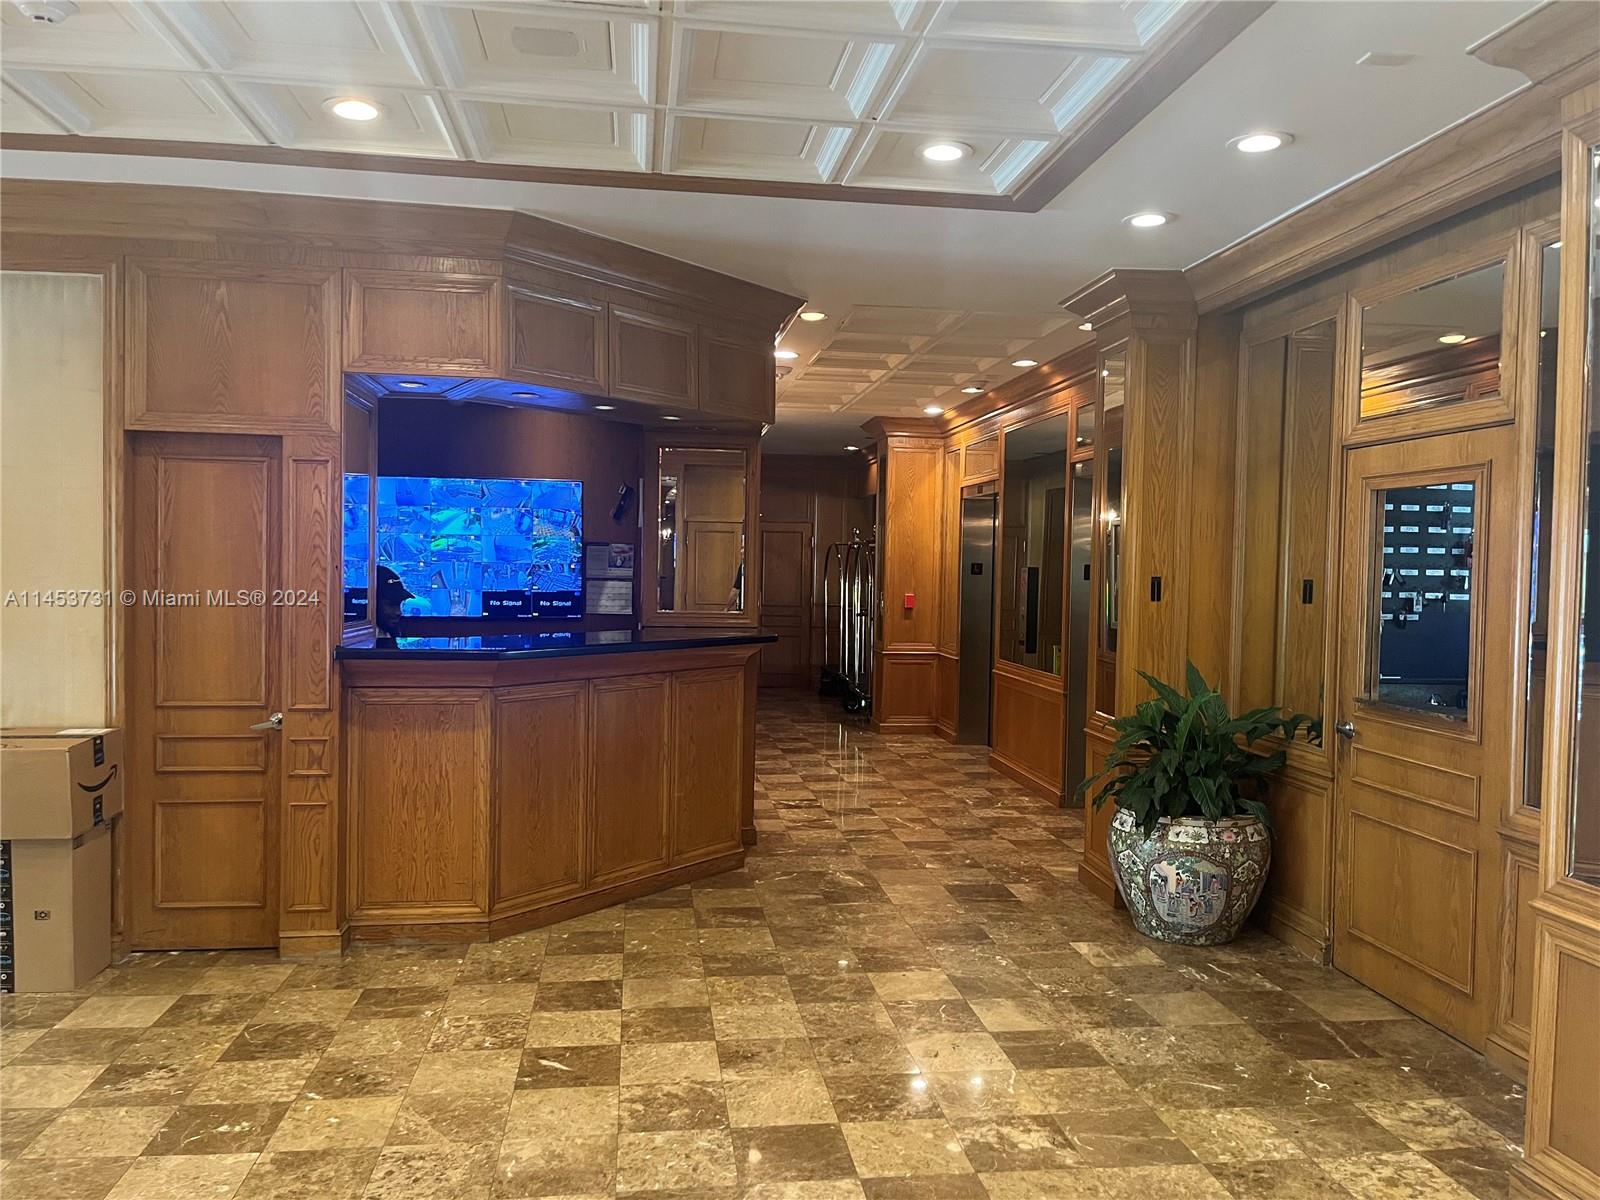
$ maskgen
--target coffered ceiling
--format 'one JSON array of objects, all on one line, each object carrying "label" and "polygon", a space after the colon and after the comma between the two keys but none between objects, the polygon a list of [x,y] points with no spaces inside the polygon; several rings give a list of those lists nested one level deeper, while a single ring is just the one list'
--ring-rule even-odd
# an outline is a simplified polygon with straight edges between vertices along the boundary
[{"label": "coffered ceiling", "polygon": [[[80,0],[60,24],[38,24],[8,2],[0,12],[5,37],[3,131],[390,156],[669,178],[844,189],[846,194],[898,193],[1012,199],[1151,71],[1167,48],[1220,10],[1208,0],[551,0],[531,4],[460,0]],[[351,122],[331,113],[330,103],[351,96],[378,106],[377,119]],[[957,148],[955,161],[931,162],[921,151],[934,141]],[[1203,57],[1168,71],[1161,85],[1170,92]],[[1232,22],[1241,26],[1262,6],[1240,4]]]},{"label": "coffered ceiling", "polygon": [[862,306],[852,309],[830,327],[817,347],[796,360],[789,369],[779,364],[781,402],[791,416],[832,414],[864,420],[870,417],[921,415],[928,407],[949,408],[968,398],[963,387],[980,391],[1027,368],[1012,365],[1018,361],[1043,362],[1063,352],[1077,339],[1071,321],[1062,313],[1020,314],[890,306]]}]

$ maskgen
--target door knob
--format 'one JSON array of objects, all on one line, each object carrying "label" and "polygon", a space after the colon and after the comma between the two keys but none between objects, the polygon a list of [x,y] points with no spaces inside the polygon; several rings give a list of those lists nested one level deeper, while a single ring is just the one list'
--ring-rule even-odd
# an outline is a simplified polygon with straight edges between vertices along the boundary
[{"label": "door knob", "polygon": [[253,724],[249,728],[253,731],[277,731],[282,729],[285,715],[281,712],[275,712],[265,721]]},{"label": "door knob", "polygon": [[1335,724],[1335,732],[1339,735],[1347,740],[1354,740],[1356,733],[1356,728],[1353,722],[1347,720]]}]

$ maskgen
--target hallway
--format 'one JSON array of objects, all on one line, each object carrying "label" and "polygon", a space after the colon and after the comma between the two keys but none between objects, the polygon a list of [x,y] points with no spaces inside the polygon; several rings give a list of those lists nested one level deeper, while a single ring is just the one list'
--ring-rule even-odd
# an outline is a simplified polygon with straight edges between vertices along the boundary
[{"label": "hallway", "polygon": [[103,974],[91,994],[6,996],[0,1186],[8,1198],[469,1199],[636,1195],[764,1200],[1044,1200],[1151,1196],[1491,1200],[1504,1196],[1523,1121],[1522,1089],[1465,1049],[1349,980],[1258,933],[1218,950],[1149,943],[1075,882],[1082,818],[1047,806],[984,765],[985,750],[867,732],[808,695],[762,694],[757,757],[758,845],[744,869],[520,936],[468,947],[358,947],[343,960],[290,965],[269,954],[146,954]]}]

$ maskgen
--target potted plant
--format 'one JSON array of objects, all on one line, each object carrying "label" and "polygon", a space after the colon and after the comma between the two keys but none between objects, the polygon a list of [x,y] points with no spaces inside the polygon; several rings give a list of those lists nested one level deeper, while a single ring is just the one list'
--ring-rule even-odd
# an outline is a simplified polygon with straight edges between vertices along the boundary
[{"label": "potted plant", "polygon": [[1138,931],[1153,939],[1189,945],[1211,945],[1232,941],[1259,897],[1271,856],[1270,813],[1258,796],[1264,778],[1279,769],[1287,757],[1281,748],[1262,754],[1251,747],[1272,734],[1290,742],[1303,730],[1310,742],[1321,744],[1321,722],[1305,714],[1267,706],[1232,717],[1225,702],[1191,663],[1187,670],[1188,695],[1144,672],[1139,673],[1156,695],[1110,723],[1119,736],[1101,771],[1078,787],[1080,797],[1099,785],[1092,798],[1097,809],[1111,798],[1118,809],[1108,832],[1109,854],[1121,893]]}]

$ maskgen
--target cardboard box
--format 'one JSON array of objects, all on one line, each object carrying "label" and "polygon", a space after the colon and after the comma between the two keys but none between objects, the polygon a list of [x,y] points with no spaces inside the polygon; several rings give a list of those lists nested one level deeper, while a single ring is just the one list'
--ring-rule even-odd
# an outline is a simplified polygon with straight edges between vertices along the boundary
[{"label": "cardboard box", "polygon": [[122,737],[119,729],[41,728],[0,729],[0,839],[70,839],[94,828],[110,824],[123,810]]},{"label": "cardboard box", "polygon": [[9,888],[9,911],[0,916],[0,991],[50,992],[79,990],[111,963],[111,837],[109,828],[99,827],[70,839],[0,841],[0,871],[9,863],[10,879],[0,880],[0,897]]}]

